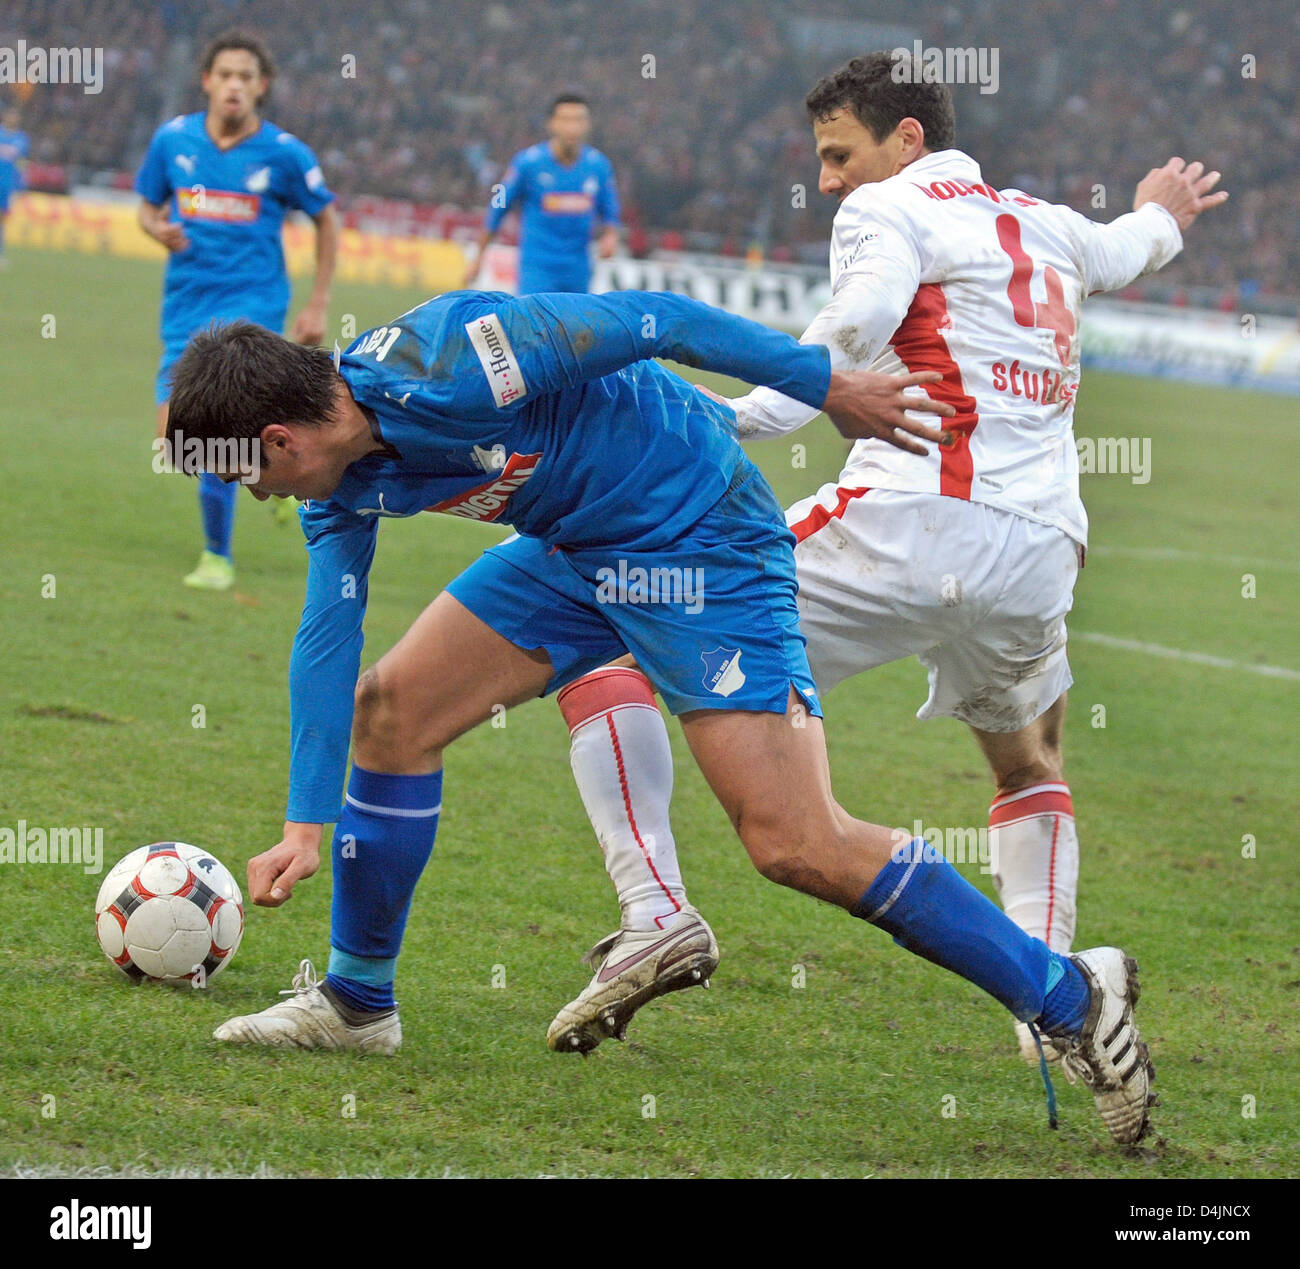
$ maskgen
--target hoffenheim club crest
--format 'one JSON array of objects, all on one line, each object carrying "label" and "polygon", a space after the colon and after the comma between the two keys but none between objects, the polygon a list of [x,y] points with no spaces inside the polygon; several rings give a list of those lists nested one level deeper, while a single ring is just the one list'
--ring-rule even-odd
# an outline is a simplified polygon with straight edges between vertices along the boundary
[{"label": "hoffenheim club crest", "polygon": [[703,683],[708,690],[723,697],[728,697],[745,684],[747,678],[740,668],[741,650],[717,648],[711,651],[700,653],[706,668]]}]

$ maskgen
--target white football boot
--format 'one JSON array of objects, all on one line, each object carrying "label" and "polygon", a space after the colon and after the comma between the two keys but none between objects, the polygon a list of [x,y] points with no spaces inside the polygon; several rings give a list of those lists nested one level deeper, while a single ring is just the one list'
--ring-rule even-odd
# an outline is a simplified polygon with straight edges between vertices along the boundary
[{"label": "white football boot", "polygon": [[278,1048],[353,1050],[365,1053],[393,1055],[401,1044],[401,1024],[395,1008],[370,1021],[353,1025],[347,1020],[324,991],[310,960],[303,959],[290,989],[279,993],[290,998],[256,1014],[235,1017],[221,1024],[213,1033],[215,1039],[229,1043],[256,1044]]},{"label": "white football boot", "polygon": [[1151,1088],[1155,1074],[1148,1050],[1133,1020],[1133,1010],[1140,993],[1137,962],[1115,947],[1102,947],[1069,956],[1091,987],[1091,1001],[1084,1025],[1078,1037],[1052,1036],[1052,1043],[1061,1050],[1062,1065],[1071,1083],[1076,1076],[1093,1090],[1095,1104],[1110,1135],[1120,1145],[1134,1145],[1142,1139],[1149,1129],[1148,1108],[1158,1102]]},{"label": "white football boot", "polygon": [[711,929],[693,906],[687,904],[665,930],[631,931],[621,929],[603,938],[583,958],[583,963],[594,966],[596,973],[586,989],[558,1013],[547,1032],[548,1047],[554,1051],[587,1054],[609,1036],[624,1040],[627,1024],[640,1007],[660,995],[698,985],[709,986],[708,980],[719,964],[719,949]]}]

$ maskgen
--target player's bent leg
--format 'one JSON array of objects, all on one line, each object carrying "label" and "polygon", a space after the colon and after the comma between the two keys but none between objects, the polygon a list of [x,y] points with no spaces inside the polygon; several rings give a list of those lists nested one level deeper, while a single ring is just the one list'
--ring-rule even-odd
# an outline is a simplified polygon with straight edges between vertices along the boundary
[{"label": "player's bent leg", "polygon": [[[989,763],[997,790],[989,814],[989,839],[994,882],[1005,911],[1019,925],[1058,952],[1069,952],[1076,928],[1079,849],[1070,790],[1064,779],[1061,743],[1066,702],[1064,693],[1048,710],[1021,729],[1006,734],[971,728]],[[1037,1045],[1024,1023],[1016,1023],[1017,1040],[1022,1058],[1036,1065],[1038,1059]],[[1049,1060],[1058,1056],[1055,1049],[1048,1049]]]},{"label": "player's bent leg", "polygon": [[214,1033],[219,1040],[284,1047],[343,1048],[391,1055],[400,1044],[401,1032],[393,990],[396,965],[415,887],[432,852],[441,807],[442,751],[454,738],[492,715],[494,705],[512,705],[541,693],[552,673],[546,652],[517,649],[446,592],[426,609],[398,644],[358,680],[353,727],[354,764],[343,809],[332,842],[333,881],[330,965],[325,981],[317,982],[309,964],[301,968],[292,999],[258,1014],[232,1019]]},{"label": "player's bent leg", "polygon": [[672,757],[665,725],[649,681],[626,657],[619,664],[603,667],[572,682],[559,693],[558,702],[571,732],[571,765],[621,904],[621,927],[597,943],[582,960],[593,967],[593,977],[582,993],[559,1011],[548,1030],[547,1045],[557,1051],[588,1053],[609,1035],[623,1040],[629,1020],[640,1007],[661,995],[695,985],[707,985],[720,957],[715,937],[700,913],[685,900],[668,813],[673,777]]},{"label": "player's bent leg", "polygon": [[1113,1140],[1129,1145],[1146,1132],[1152,1070],[1131,1013],[1137,998],[1136,965],[1118,949],[1095,949],[1075,957],[1063,957],[1023,931],[942,858],[909,842],[900,851],[890,830],[852,819],[831,798],[821,724],[798,716],[793,701],[786,716],[700,711],[683,716],[683,727],[702,771],[728,812],[758,869],[771,879],[835,903],[890,934],[900,946],[958,974],[994,996],[1022,1021],[1033,1023],[1067,1051],[1067,1062],[1093,1089],[1094,1099]]},{"label": "player's bent leg", "polygon": [[771,880],[851,910],[900,844],[892,830],[853,819],[833,800],[821,719],[811,716],[792,688],[786,714],[701,709],[681,716],[683,731],[704,776],[728,814],[758,871]]}]

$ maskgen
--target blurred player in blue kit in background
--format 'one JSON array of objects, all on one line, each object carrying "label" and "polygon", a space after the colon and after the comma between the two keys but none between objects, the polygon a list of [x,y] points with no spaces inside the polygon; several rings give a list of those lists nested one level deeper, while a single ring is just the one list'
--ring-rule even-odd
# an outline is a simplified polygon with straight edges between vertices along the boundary
[{"label": "blurred player in blue kit in background", "polygon": [[[259,116],[275,70],[268,49],[253,36],[232,30],[214,39],[200,61],[208,110],[175,117],[156,131],[135,180],[141,228],[170,252],[165,274],[160,330],[164,348],[156,383],[158,436],[166,430],[171,370],[192,334],[214,320],[248,319],[279,333],[283,330],[290,290],[281,239],[284,218],[293,210],[303,210],[316,224],[316,275],[311,295],[296,320],[291,337],[298,342],[312,345],[322,341],[339,234],[332,198],[314,153],[302,142]],[[206,475],[200,478],[199,501],[206,545],[197,568],[184,578],[186,586],[224,591],[234,582],[231,546],[237,488]],[[276,504],[281,523],[293,512],[291,502]]]},{"label": "blurred player in blue kit in background", "polygon": [[495,187],[473,261],[466,274],[466,287],[473,285],[479,271],[483,251],[496,235],[507,211],[521,205],[518,293],[522,295],[544,292],[588,292],[591,278],[590,241],[594,222],[598,219],[602,226],[596,249],[602,258],[609,258],[617,248],[620,208],[612,164],[604,154],[585,143],[591,127],[589,103],[577,94],[562,94],[553,101],[547,123],[549,138],[515,154],[501,184]]},{"label": "blurred player in blue kit in background", "polygon": [[15,108],[9,107],[0,116],[0,268],[7,262],[4,253],[4,222],[8,215],[11,195],[23,187],[23,169],[29,150],[28,136],[20,128],[20,114]]}]

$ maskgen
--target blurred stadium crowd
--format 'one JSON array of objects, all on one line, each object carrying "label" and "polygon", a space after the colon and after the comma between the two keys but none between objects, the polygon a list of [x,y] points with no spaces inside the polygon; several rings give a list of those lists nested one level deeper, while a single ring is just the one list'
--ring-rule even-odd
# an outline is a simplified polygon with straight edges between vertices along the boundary
[{"label": "blurred stadium crowd", "polygon": [[[7,0],[0,17],[0,44],[86,45],[105,49],[105,91],[87,96],[75,85],[0,88],[0,99],[21,105],[37,179],[126,184],[157,122],[202,107],[194,65],[206,38],[236,24],[266,39],[279,65],[266,115],[313,146],[344,206],[364,195],[481,209],[512,153],[542,136],[546,105],[557,90],[584,90],[593,102],[594,142],[616,165],[634,253],[659,248],[743,253],[756,248],[772,259],[823,262],[833,204],[819,196],[802,96],[818,76],[858,51],[920,40],[926,45],[997,48],[999,79],[996,93],[955,86],[959,145],[981,161],[986,176],[1107,220],[1127,209],[1135,181],[1174,152],[1221,168],[1233,196],[1197,246],[1152,285],[1162,297],[1250,307],[1300,291],[1300,216],[1292,187],[1300,170],[1300,113],[1297,109],[1300,9],[1292,0],[1151,0],[1139,6],[1120,0],[989,0],[919,6],[907,0],[880,0],[869,7],[846,0],[619,0],[437,0],[369,0],[361,6],[287,5],[281,0],[212,0],[207,4],[134,0]],[[343,75],[343,55],[355,56],[355,79]],[[798,181],[807,184],[805,208],[791,191]]]}]

